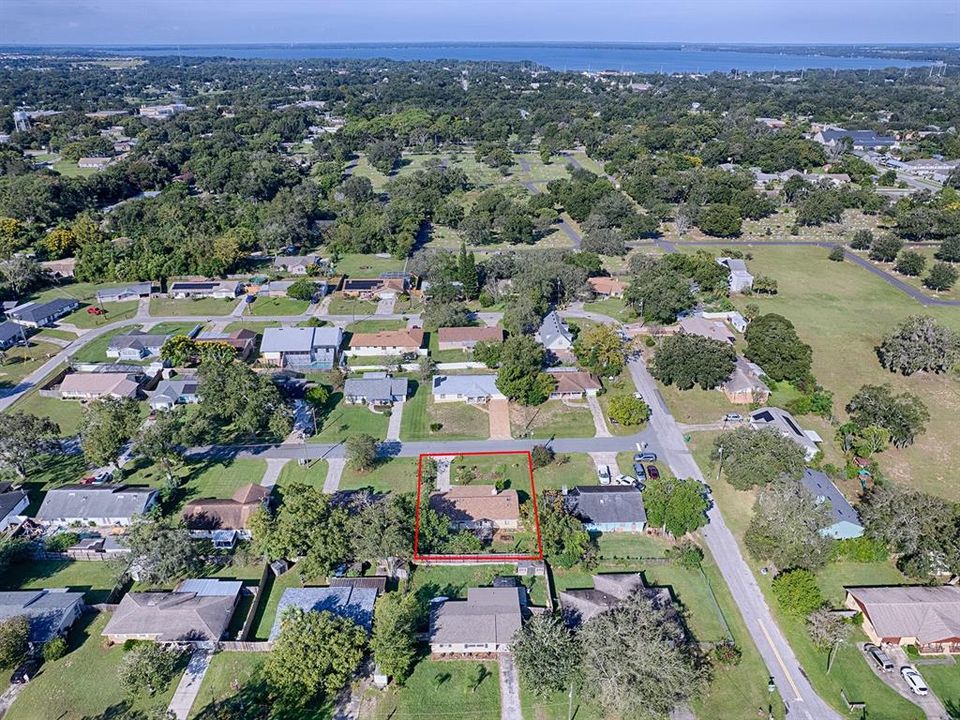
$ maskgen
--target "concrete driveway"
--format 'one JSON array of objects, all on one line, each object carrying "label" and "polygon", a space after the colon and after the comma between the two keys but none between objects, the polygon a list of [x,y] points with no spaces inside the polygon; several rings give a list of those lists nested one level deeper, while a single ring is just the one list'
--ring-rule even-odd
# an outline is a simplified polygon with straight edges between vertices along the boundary
[{"label": "concrete driveway", "polygon": [[511,439],[511,435],[509,409],[509,401],[505,399],[491,399],[487,405],[487,409],[489,417],[489,436],[491,440],[507,440]]},{"label": "concrete driveway", "polygon": [[168,712],[173,714],[179,720],[185,720],[189,715],[212,657],[212,651],[200,648],[193,653],[168,707]]},{"label": "concrete driveway", "polygon": [[499,672],[501,703],[501,720],[522,720],[522,715],[519,690],[519,680],[516,667],[511,653],[504,653],[499,656]]},{"label": "concrete driveway", "polygon": [[887,673],[880,671],[876,664],[863,652],[863,643],[857,643],[858,647],[864,660],[878,677],[889,687],[903,697],[921,708],[928,720],[949,720],[949,716],[944,706],[932,691],[927,696],[919,696],[914,694],[900,675],[900,668],[905,665],[913,665],[923,677],[923,665],[911,662],[902,648],[892,645],[885,645],[882,649],[889,656],[895,667],[895,671]]}]

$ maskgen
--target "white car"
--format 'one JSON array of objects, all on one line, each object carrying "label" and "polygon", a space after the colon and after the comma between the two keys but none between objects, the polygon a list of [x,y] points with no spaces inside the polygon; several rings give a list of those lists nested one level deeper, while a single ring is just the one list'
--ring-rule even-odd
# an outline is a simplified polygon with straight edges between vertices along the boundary
[{"label": "white car", "polygon": [[623,474],[619,474],[616,479],[617,484],[621,485],[630,486],[634,485],[637,481],[636,482],[636,478]]},{"label": "white car", "polygon": [[611,481],[611,475],[610,471],[609,466],[598,466],[597,471],[598,481],[600,485],[609,485]]},{"label": "white car", "polygon": [[924,696],[928,695],[929,690],[918,671],[914,667],[907,665],[900,668],[900,673],[904,680],[910,688],[913,693],[919,696]]}]

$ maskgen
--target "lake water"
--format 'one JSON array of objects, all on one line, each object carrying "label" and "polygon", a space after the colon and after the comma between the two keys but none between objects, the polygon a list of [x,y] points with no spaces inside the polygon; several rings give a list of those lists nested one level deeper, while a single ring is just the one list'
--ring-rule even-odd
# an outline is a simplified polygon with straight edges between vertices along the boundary
[{"label": "lake water", "polygon": [[[356,59],[385,58],[396,60],[429,60],[504,61],[532,62],[558,70],[608,70],[650,73],[728,72],[733,69],[744,71],[795,71],[803,69],[862,69],[894,67],[917,67],[925,64],[895,59],[859,57],[833,57],[813,55],[795,55],[737,50],[725,51],[713,48],[666,47],[634,44],[556,43],[397,43],[393,44],[185,45],[178,49],[183,56],[222,56],[239,58],[286,59],[331,58]],[[146,55],[177,55],[177,46],[125,46],[110,49],[115,52]]]}]

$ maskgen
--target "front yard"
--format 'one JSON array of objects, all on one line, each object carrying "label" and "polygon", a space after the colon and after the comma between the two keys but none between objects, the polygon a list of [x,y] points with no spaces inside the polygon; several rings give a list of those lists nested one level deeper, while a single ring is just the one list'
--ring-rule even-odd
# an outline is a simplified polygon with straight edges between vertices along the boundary
[{"label": "front yard", "polygon": [[[411,381],[416,393],[404,405],[400,436],[402,440],[419,440],[438,439],[449,440],[472,439],[485,439],[489,437],[489,418],[485,410],[465,403],[435,403],[432,396],[431,384]],[[435,431],[430,428],[434,424],[438,424],[442,427]]]},{"label": "front yard", "polygon": [[368,434],[381,441],[386,437],[389,419],[385,414],[372,412],[366,405],[351,405],[344,403],[342,392],[334,392],[331,397],[322,415],[317,414],[318,433],[310,438],[310,442],[335,443],[342,442],[351,436],[362,434]]},{"label": "front yard", "polygon": [[[118,321],[133,318],[136,314],[138,307],[138,301],[126,301],[98,304],[94,301],[90,303],[82,303],[79,309],[62,318],[59,322],[70,324],[82,329],[90,329]],[[88,312],[88,307],[100,306],[104,314],[96,314]]]},{"label": "front yard", "polygon": [[557,400],[550,400],[538,406],[525,407],[511,402],[510,416],[512,435],[517,438],[529,437],[537,439],[594,437],[595,430],[591,412],[587,407],[570,407]]},{"label": "front yard", "polygon": [[389,459],[381,459],[372,470],[362,473],[352,469],[348,466],[344,468],[339,487],[343,490],[352,490],[367,488],[377,492],[415,493],[417,486],[417,458],[406,458],[396,457]]},{"label": "front yard", "polygon": [[469,718],[473,720],[500,720],[500,695],[497,663],[491,661],[437,660],[421,659],[402,688],[392,685],[378,699],[376,710],[371,713],[372,720],[407,720],[435,718]]},{"label": "front yard", "polygon": [[0,360],[0,388],[11,388],[17,385],[28,375],[33,372],[49,359],[57,354],[62,348],[51,343],[40,342],[32,338],[26,347],[22,346],[14,346],[2,352],[2,360]]},{"label": "front yard", "polygon": [[178,316],[216,317],[230,315],[240,298],[201,298],[179,299],[153,297],[150,302],[150,314],[155,317]]},{"label": "front yard", "polygon": [[265,297],[258,298],[251,304],[247,306],[248,314],[254,316],[290,316],[301,315],[307,310],[309,303],[305,301],[287,297]]}]

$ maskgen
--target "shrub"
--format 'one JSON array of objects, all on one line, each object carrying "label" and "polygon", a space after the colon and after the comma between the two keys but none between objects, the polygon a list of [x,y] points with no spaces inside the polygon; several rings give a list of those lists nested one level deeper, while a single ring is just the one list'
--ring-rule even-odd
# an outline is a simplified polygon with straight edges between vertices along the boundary
[{"label": "shrub", "polygon": [[531,451],[531,457],[534,469],[538,469],[546,466],[553,462],[555,455],[554,451],[550,448],[544,445],[535,445]]},{"label": "shrub", "polygon": [[58,636],[45,643],[42,650],[42,656],[45,662],[52,662],[57,660],[64,656],[67,652],[68,648],[67,641],[63,638]]},{"label": "shrub", "polygon": [[950,290],[958,279],[958,272],[949,263],[943,262],[938,262],[933,265],[924,281],[924,285],[931,290],[940,291],[946,291]]},{"label": "shrub", "polygon": [[842,246],[838,245],[832,248],[828,256],[831,261],[840,262],[844,261],[844,251]]},{"label": "shrub", "polygon": [[718,665],[725,666],[734,666],[739,665],[742,657],[742,653],[740,649],[733,641],[722,641],[716,644],[713,649],[713,658]]},{"label": "shrub", "polygon": [[840,540],[835,543],[835,559],[843,559],[843,558],[862,563],[873,562],[885,562],[889,556],[888,548],[882,540],[865,536],[856,538]]},{"label": "shrub", "polygon": [[800,617],[805,617],[824,604],[824,600],[814,575],[811,571],[803,569],[796,569],[780,573],[774,580],[772,584],[772,590],[782,610],[786,613]]},{"label": "shrub", "polygon": [[612,419],[621,425],[630,426],[637,426],[642,424],[648,419],[650,412],[649,407],[641,400],[631,395],[621,395],[610,398],[609,407],[609,414]]},{"label": "shrub", "polygon": [[49,552],[58,553],[63,552],[68,548],[76,544],[80,539],[79,534],[74,532],[64,532],[53,536],[45,541],[45,549]]},{"label": "shrub", "polygon": [[700,567],[704,556],[703,550],[693,541],[685,539],[668,550],[668,556],[675,562],[682,567],[688,569],[695,569]]},{"label": "shrub", "polygon": [[441,430],[443,426],[443,424],[441,423],[435,422],[430,424],[429,428],[430,428],[431,432],[437,432]]},{"label": "shrub", "polygon": [[656,346],[656,342],[654,338],[651,336],[649,336],[645,338],[644,343],[647,347],[654,347]]}]

